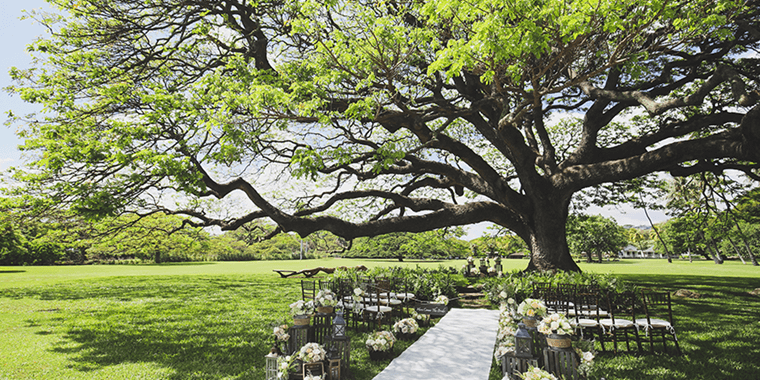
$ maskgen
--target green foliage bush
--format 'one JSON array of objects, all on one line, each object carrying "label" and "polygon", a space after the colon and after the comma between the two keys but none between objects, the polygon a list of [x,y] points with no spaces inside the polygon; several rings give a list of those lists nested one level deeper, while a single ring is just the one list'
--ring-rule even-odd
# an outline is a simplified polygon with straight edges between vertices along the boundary
[{"label": "green foliage bush", "polygon": [[483,283],[483,289],[489,299],[494,305],[498,305],[500,301],[499,294],[503,291],[517,302],[520,302],[531,295],[535,283],[547,283],[553,286],[560,284],[597,285],[602,292],[636,290],[634,285],[621,280],[610,274],[601,274],[589,272],[568,272],[564,271],[550,272],[528,272],[515,270],[501,277],[486,278]]},{"label": "green foliage bush", "polygon": [[339,269],[333,274],[333,278],[350,279],[356,284],[360,283],[360,278],[365,276],[374,278],[381,277],[391,279],[392,283],[403,283],[407,284],[407,290],[415,295],[418,300],[431,300],[440,295],[444,295],[453,300],[458,296],[457,287],[466,286],[468,281],[460,274],[458,274],[455,268],[440,266],[438,268],[432,269],[417,267],[413,268],[393,266],[395,267],[380,267],[374,268],[368,271],[358,271],[354,269]]}]

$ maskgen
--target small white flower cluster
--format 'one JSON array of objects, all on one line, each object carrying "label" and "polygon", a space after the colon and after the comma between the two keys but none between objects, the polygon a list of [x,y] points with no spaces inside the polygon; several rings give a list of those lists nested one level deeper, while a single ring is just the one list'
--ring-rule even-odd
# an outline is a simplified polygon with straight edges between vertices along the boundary
[{"label": "small white flower cluster", "polygon": [[577,354],[578,354],[580,358],[580,362],[577,368],[579,374],[585,377],[589,374],[588,373],[592,368],[594,363],[593,361],[595,357],[593,352],[589,351],[583,351],[577,347],[575,350]]},{"label": "small white flower cluster", "polygon": [[322,380],[322,377],[320,376],[314,376],[310,373],[303,378],[303,380]]},{"label": "small white flower cluster", "polygon": [[289,356],[284,357],[278,357],[278,369],[277,378],[283,380],[288,379],[290,370],[293,363],[293,357]]},{"label": "small white flower cluster", "polygon": [[290,307],[290,312],[292,316],[301,315],[311,315],[314,310],[314,305],[312,301],[304,302],[303,300],[299,300],[289,305]]},{"label": "small white flower cluster", "polygon": [[413,334],[418,330],[419,326],[414,318],[406,318],[396,322],[393,326],[394,333]]},{"label": "small white flower cluster", "polygon": [[563,314],[554,313],[544,318],[538,326],[538,331],[542,333],[547,335],[553,333],[561,335],[573,335],[573,329],[567,317]]},{"label": "small white flower cluster", "polygon": [[395,336],[391,332],[387,331],[377,331],[372,334],[365,342],[367,348],[376,351],[387,351],[391,349],[396,340]]},{"label": "small white flower cluster", "polygon": [[298,358],[306,363],[312,363],[324,361],[327,353],[324,347],[317,343],[312,342],[308,343],[301,348],[298,354]]},{"label": "small white flower cluster", "polygon": [[494,267],[489,267],[487,271],[488,271],[489,275],[495,275],[496,273],[496,268]]},{"label": "small white flower cluster", "polygon": [[480,269],[476,267],[472,267],[470,271],[470,275],[475,276],[479,276],[481,272],[480,273]]},{"label": "small white flower cluster", "polygon": [[507,301],[501,304],[500,309],[497,334],[498,344],[493,356],[498,360],[501,356],[514,351],[514,338],[517,328],[517,323],[519,320],[519,316],[517,316],[515,308],[515,302],[512,298],[508,298]]},{"label": "small white flower cluster", "polygon": [[522,316],[533,317],[542,317],[546,315],[547,309],[543,301],[537,299],[527,298],[517,307],[517,313]]},{"label": "small white flower cluster", "polygon": [[318,292],[315,298],[315,302],[317,306],[328,307],[332,306],[336,306],[338,302],[337,297],[332,291],[327,289],[323,289]]},{"label": "small white flower cluster", "polygon": [[443,295],[439,295],[435,298],[434,303],[439,304],[447,305],[449,301],[449,299],[447,296]]},{"label": "small white flower cluster", "polygon": [[523,380],[559,380],[555,376],[548,372],[538,368],[532,367],[527,371],[523,372],[521,376]]},{"label": "small white flower cluster", "polygon": [[416,311],[417,310],[411,309],[410,312],[410,317],[420,321],[426,321],[430,320],[430,315],[428,314],[421,314]]},{"label": "small white flower cluster", "polygon": [[282,325],[280,326],[274,327],[273,332],[277,340],[283,341],[287,341],[289,339],[290,335],[286,332],[288,329],[288,325]]},{"label": "small white flower cluster", "polygon": [[514,339],[510,340],[500,341],[494,353],[494,358],[499,361],[501,357],[509,353],[515,352],[514,351]]}]

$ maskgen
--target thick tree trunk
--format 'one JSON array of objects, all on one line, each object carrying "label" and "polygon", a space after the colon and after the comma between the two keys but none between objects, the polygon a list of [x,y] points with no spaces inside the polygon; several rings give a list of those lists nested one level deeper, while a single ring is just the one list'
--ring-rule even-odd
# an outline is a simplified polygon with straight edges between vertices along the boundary
[{"label": "thick tree trunk", "polygon": [[531,250],[531,258],[526,270],[550,271],[554,270],[575,271],[580,272],[580,269],[570,254],[566,237],[566,224],[568,213],[568,203],[558,196],[553,199],[534,203],[533,223],[529,228],[528,236],[522,236]]}]

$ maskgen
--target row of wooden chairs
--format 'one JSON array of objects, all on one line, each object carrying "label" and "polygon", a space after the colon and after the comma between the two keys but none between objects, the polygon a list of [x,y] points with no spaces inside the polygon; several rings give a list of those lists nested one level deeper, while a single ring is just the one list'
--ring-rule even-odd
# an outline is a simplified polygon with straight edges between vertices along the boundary
[{"label": "row of wooden chairs", "polygon": [[667,352],[669,342],[673,345],[677,353],[681,354],[673,320],[672,305],[669,293],[643,290],[639,293],[630,292],[619,292],[603,293],[594,285],[561,284],[554,286],[546,284],[535,284],[532,296],[543,300],[550,312],[565,314],[575,325],[583,339],[595,340],[600,343],[602,351],[607,351],[607,345],[611,342],[611,350],[615,353],[621,352],[623,343],[627,352],[643,352],[642,343],[649,342],[649,351],[654,353],[656,345],[662,344],[662,350]]},{"label": "row of wooden chairs", "polygon": [[[407,291],[407,284],[401,279],[390,280],[383,278],[374,279],[364,277],[357,279],[311,280],[301,280],[302,300],[307,301],[315,300],[318,290],[323,289],[330,289],[335,293],[339,300],[338,308],[343,309],[345,319],[350,326],[358,327],[359,323],[369,328],[375,328],[386,323],[390,326],[391,320],[397,310],[402,314],[407,315],[414,299],[414,295]],[[357,287],[362,289],[363,293],[358,301],[354,301],[354,291]]]}]

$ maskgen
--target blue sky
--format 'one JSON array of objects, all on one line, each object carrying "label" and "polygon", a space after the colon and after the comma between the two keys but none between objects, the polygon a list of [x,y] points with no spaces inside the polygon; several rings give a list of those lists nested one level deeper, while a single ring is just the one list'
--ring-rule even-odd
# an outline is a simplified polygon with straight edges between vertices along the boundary
[{"label": "blue sky", "polygon": [[[21,10],[50,9],[47,3],[42,0],[0,0],[0,57],[0,89],[12,84],[8,72],[10,67],[26,68],[30,66],[31,58],[25,47],[37,38],[45,36],[46,30],[33,20],[18,20],[23,14]],[[17,147],[21,142],[15,135],[13,129],[0,124],[0,171],[4,170],[11,166],[21,166],[23,162]],[[628,207],[619,208],[594,208],[587,210],[587,213],[614,217],[619,224],[646,225],[648,223],[642,210],[633,210]],[[16,96],[10,96],[4,91],[0,91],[0,121],[7,121],[7,112],[12,109],[15,115],[23,115],[40,110],[34,106],[25,103]],[[469,228],[469,238],[478,237],[485,229],[486,223],[482,223]],[[662,212],[649,212],[655,223],[668,219]]]},{"label": "blue sky", "polygon": [[[26,68],[30,66],[31,58],[25,47],[37,38],[44,35],[45,29],[32,20],[18,20],[23,15],[22,10],[43,9],[50,9],[43,0],[1,0],[0,5],[0,64],[0,88],[4,88],[12,84],[8,72],[10,67]],[[22,142],[15,135],[13,129],[2,124],[7,120],[7,112],[12,109],[14,113],[22,115],[37,111],[37,108],[25,103],[17,96],[11,96],[4,91],[0,91],[0,121],[4,122],[0,124],[0,170],[6,169],[10,166],[20,166],[22,157],[16,147]]]}]

